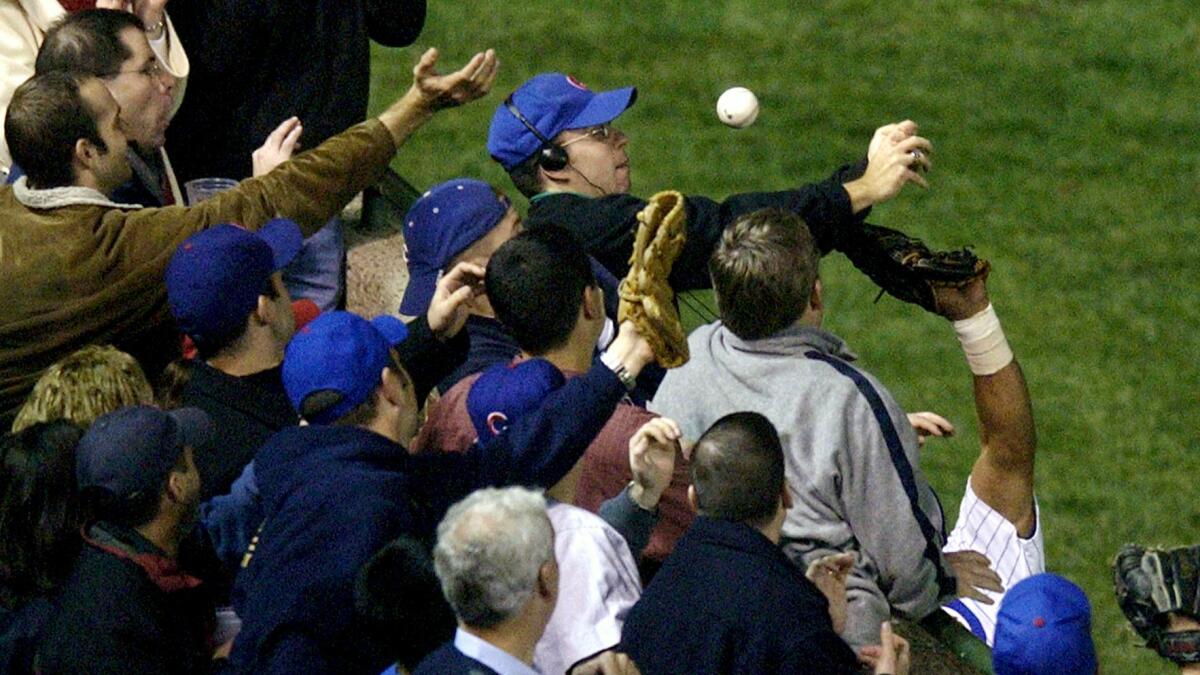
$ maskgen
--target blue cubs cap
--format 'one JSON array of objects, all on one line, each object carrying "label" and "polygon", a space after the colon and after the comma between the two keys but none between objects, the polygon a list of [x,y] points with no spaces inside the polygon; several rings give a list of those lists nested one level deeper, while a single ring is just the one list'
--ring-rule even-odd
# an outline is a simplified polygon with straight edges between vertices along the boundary
[{"label": "blue cubs cap", "polygon": [[[635,86],[595,93],[573,77],[560,73],[543,73],[523,83],[508,99],[534,128],[546,138],[552,140],[564,130],[584,128],[612,122],[635,102],[637,95]],[[537,152],[544,145],[508,107],[504,102],[496,108],[490,127],[487,146],[491,156],[507,170],[511,170]]]},{"label": "blue cubs cap", "polygon": [[294,408],[300,413],[306,397],[318,391],[333,391],[342,395],[336,402],[317,413],[304,417],[309,423],[328,424],[336,421],[367,400],[379,384],[382,369],[392,362],[391,349],[405,340],[408,334],[406,325],[396,317],[382,316],[370,321],[344,310],[323,313],[296,333],[286,348],[282,369],[284,387]]},{"label": "blue cubs cap", "polygon": [[513,364],[498,364],[485,371],[473,384],[468,394],[466,404],[468,413],[480,440],[486,440],[498,435],[523,415],[537,409],[549,394],[565,384],[565,378],[558,368],[545,359],[536,358]]},{"label": "blue cubs cap", "polygon": [[1091,610],[1087,597],[1077,585],[1059,575],[1044,573],[1026,578],[1012,587],[1003,597],[997,619],[993,652],[993,665],[996,675],[1095,675],[1097,668],[1097,659],[1091,633]]},{"label": "blue cubs cap", "polygon": [[170,308],[181,331],[198,342],[229,335],[240,328],[257,305],[257,300],[271,274],[283,268],[297,255],[303,244],[303,237],[297,224],[290,220],[280,218],[269,221],[256,232],[231,224],[216,225],[187,238],[177,249],[168,266],[165,277]]},{"label": "blue cubs cap", "polygon": [[409,279],[400,307],[400,313],[412,316],[424,314],[429,306],[442,270],[457,255],[484,236],[499,223],[510,207],[509,199],[499,194],[487,183],[473,179],[459,178],[442,183],[428,191],[411,207],[405,218],[403,231]]},{"label": "blue cubs cap", "polygon": [[106,489],[118,498],[125,498],[149,491],[158,493],[185,446],[207,449],[212,442],[214,433],[209,416],[198,408],[183,408],[167,411],[148,406],[135,406],[121,409],[98,418],[81,438],[76,451],[76,475],[79,488],[97,487]]}]

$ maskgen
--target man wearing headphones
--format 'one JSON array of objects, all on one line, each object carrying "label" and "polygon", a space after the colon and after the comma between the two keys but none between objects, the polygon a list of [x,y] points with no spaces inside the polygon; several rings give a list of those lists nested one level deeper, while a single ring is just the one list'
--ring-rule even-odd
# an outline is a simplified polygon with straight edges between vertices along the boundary
[{"label": "man wearing headphones", "polygon": [[[488,151],[506,169],[517,188],[531,200],[526,228],[552,222],[571,230],[589,253],[619,278],[627,273],[637,225],[636,215],[647,203],[631,194],[627,136],[611,123],[636,101],[637,88],[631,87],[596,93],[571,76],[546,72],[527,80],[497,108],[489,128]],[[686,196],[688,240],[672,272],[671,284],[678,291],[712,287],[706,264],[724,228],[742,214],[770,206],[796,212],[807,223],[823,255],[834,249],[844,252],[860,269],[868,269],[874,237],[865,236],[863,220],[871,206],[894,197],[909,182],[928,187],[921,174],[930,168],[930,141],[916,135],[917,125],[910,120],[878,128],[864,160],[841,167],[824,181],[785,191],[735,194],[720,202],[701,196]]]}]

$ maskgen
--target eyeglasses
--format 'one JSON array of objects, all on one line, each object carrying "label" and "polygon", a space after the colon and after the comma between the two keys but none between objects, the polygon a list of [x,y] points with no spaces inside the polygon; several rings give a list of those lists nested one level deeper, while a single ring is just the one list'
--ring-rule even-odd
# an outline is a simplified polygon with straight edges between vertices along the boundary
[{"label": "eyeglasses", "polygon": [[120,70],[99,76],[103,79],[109,79],[117,77],[123,74],[139,74],[151,79],[158,79],[166,72],[160,63],[157,58],[151,58],[142,69],[132,70]]},{"label": "eyeglasses", "polygon": [[617,132],[608,122],[588,129],[580,136],[559,144],[560,147],[565,147],[573,143],[590,138],[605,143],[615,136]]}]

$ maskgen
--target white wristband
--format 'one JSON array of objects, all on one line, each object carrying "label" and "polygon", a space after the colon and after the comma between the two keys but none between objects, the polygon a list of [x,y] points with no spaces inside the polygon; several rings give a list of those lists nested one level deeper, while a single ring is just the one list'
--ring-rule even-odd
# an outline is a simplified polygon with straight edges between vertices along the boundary
[{"label": "white wristband", "polygon": [[1013,361],[1014,355],[1007,341],[993,306],[989,303],[986,309],[967,319],[956,321],[952,324],[962,347],[971,371],[976,375],[990,375],[996,373]]}]

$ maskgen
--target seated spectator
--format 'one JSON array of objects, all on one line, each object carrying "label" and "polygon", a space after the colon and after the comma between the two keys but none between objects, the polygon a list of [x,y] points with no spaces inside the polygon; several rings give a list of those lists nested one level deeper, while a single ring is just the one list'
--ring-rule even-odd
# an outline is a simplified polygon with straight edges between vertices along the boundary
[{"label": "seated spectator", "polygon": [[[418,316],[427,310],[437,279],[459,262],[468,261],[485,267],[496,249],[520,231],[520,216],[505,197],[490,185],[477,180],[459,178],[442,183],[428,191],[412,205],[404,220],[405,257],[409,278],[399,310],[403,315]],[[471,345],[466,361],[437,386],[441,395],[464,376],[479,372],[493,364],[510,360],[520,351],[509,330],[498,321],[486,295],[472,299],[466,326]]]},{"label": "seated spectator", "polygon": [[75,480],[75,447],[83,432],[75,425],[61,421],[39,422],[12,434],[5,434],[0,442],[0,560],[4,561],[0,566],[0,672],[15,674],[32,673],[37,643],[55,607],[53,596],[69,574],[80,548],[79,528],[81,524]]},{"label": "seated spectator", "polygon": [[63,419],[86,429],[100,416],[127,406],[149,404],[153,402],[153,392],[140,366],[131,356],[109,345],[92,345],[81,349],[55,363],[40,377],[28,399],[18,412],[11,429],[16,432],[40,422]]},{"label": "seated spectator", "polygon": [[357,193],[374,181],[406,139],[436,110],[474,100],[488,91],[495,76],[495,53],[477,54],[462,71],[443,76],[435,72],[436,50],[429,50],[415,69],[411,90],[376,119],[354,127],[268,173],[191,208],[131,209],[112,203],[109,194],[132,175],[124,150],[128,142],[117,120],[118,105],[100,79],[57,73],[38,74],[16,90],[4,124],[11,151],[27,174],[12,186],[0,187],[0,237],[5,241],[5,254],[0,260],[0,275],[6,282],[0,292],[0,372],[0,412],[17,408],[43,370],[54,361],[87,344],[107,341],[135,356],[152,379],[179,351],[167,309],[163,274],[172,251],[188,236],[217,223],[234,222],[254,230],[278,215],[296,220],[305,234],[313,232]]},{"label": "seated spectator", "polygon": [[40,673],[107,672],[111,673],[194,672],[206,671],[213,656],[211,628],[215,609],[209,586],[191,572],[181,556],[181,546],[196,517],[201,482],[194,461],[194,451],[216,441],[205,413],[187,408],[168,412],[142,406],[126,408],[99,418],[81,439],[77,451],[76,476],[84,501],[91,503],[99,520],[85,527],[83,551],[57,598],[59,609],[47,628],[37,659]]},{"label": "seated spectator", "polygon": [[233,225],[219,225],[189,237],[179,246],[169,264],[165,276],[168,303],[180,330],[192,339],[199,354],[177,399],[181,405],[197,407],[207,412],[223,442],[213,455],[199,453],[196,458],[203,485],[202,502],[225,493],[253,458],[255,452],[274,432],[299,422],[284,389],[280,373],[284,350],[295,329],[291,300],[279,271],[299,252],[303,237],[294,222],[275,218],[255,233]]},{"label": "seated spectator", "polygon": [[859,671],[855,654],[834,630],[826,597],[779,549],[782,525],[792,500],[784,474],[784,455],[778,434],[762,414],[744,412],[724,416],[703,434],[692,451],[689,500],[699,515],[630,613],[623,632],[621,646],[644,675],[664,673],[852,673]]},{"label": "seated spectator", "polygon": [[[51,0],[22,0],[0,5],[0,40],[6,47],[0,54],[0,127],[15,88],[34,74],[35,60],[48,32],[69,13],[97,3]],[[165,11],[164,4],[156,2],[132,3],[131,9],[146,29],[146,37],[156,59],[163,69],[180,84],[174,91],[174,108],[179,105],[184,89],[182,82],[189,76],[190,65],[170,18]],[[7,144],[0,132],[0,174],[7,173],[11,162]]]},{"label": "seated spectator", "polygon": [[1095,648],[1091,634],[1091,608],[1085,593],[1072,582],[1056,574],[1042,573],[1028,577],[1017,583],[1005,593],[997,617],[993,655],[993,667],[996,675],[1094,675],[1099,672]]},{"label": "seated spectator", "polygon": [[[522,350],[522,357],[541,357],[559,369],[568,379],[587,371],[593,361],[595,344],[605,324],[604,298],[585,252],[567,231],[548,225],[535,231],[523,232],[500,247],[488,263],[486,281],[488,299],[502,323],[511,330]],[[593,511],[629,487],[633,477],[628,459],[629,441],[639,429],[656,415],[623,400],[587,451],[575,496],[560,494],[558,498]],[[449,390],[432,409],[414,445],[415,452],[455,452],[469,448],[478,436],[467,410],[467,397],[478,375],[465,378]],[[662,516],[643,555],[653,563],[662,562],[693,517],[686,504],[686,463],[680,458],[669,486],[660,486],[660,493],[642,493],[640,485],[628,495],[649,511],[661,496]]]},{"label": "seated spectator", "polygon": [[560,570],[555,557],[555,531],[548,516],[546,500],[539,492],[517,487],[478,490],[450,508],[438,528],[433,562],[445,596],[460,623],[453,642],[442,646],[419,665],[413,675],[466,675],[477,672],[516,675],[536,675],[542,671],[534,667],[535,647],[554,612],[559,595]]},{"label": "seated spectator", "polygon": [[[408,536],[401,536],[386,545],[365,564],[358,574],[355,585],[355,605],[368,628],[388,642],[397,663],[384,674],[393,675],[411,672],[429,653],[454,636],[456,622],[453,612],[441,593],[431,554],[424,544]],[[422,630],[413,630],[418,624]]]},{"label": "seated spectator", "polygon": [[[383,317],[372,323],[343,311],[323,314],[294,336],[285,353],[282,378],[290,399],[308,425],[280,430],[256,455],[254,467],[265,513],[264,524],[243,563],[234,588],[234,606],[243,623],[230,660],[238,672],[377,673],[393,661],[394,646],[362,629],[364,619],[354,611],[353,588],[358,571],[377,550],[400,535],[430,538],[437,520],[451,502],[482,486],[510,484],[552,485],[567,473],[606,420],[624,391],[615,369],[602,365],[553,394],[542,410],[512,426],[508,433],[465,453],[413,458],[404,447],[416,431],[418,403],[461,360],[466,351],[465,306],[484,270],[463,262],[440,281],[428,314],[404,328],[397,318]],[[636,374],[654,355],[629,324],[612,346],[615,366]]]},{"label": "seated spectator", "polygon": [[[544,675],[559,675],[569,672],[581,662],[614,648],[618,643],[625,616],[642,592],[637,567],[625,538],[598,516],[555,498],[559,494],[573,494],[583,463],[582,459],[563,479],[547,490],[548,514],[555,533],[554,549],[560,572],[559,597],[564,609],[554,613],[537,643],[534,655],[534,666]],[[552,364],[542,359],[532,359],[513,365],[500,364],[484,372],[471,388],[467,405],[471,419],[482,440],[504,433],[508,426],[541,406],[547,395],[564,384],[564,377]],[[664,485],[669,479],[677,446],[666,439],[656,443],[655,454],[666,457],[666,468],[656,476]],[[646,424],[669,428],[668,420],[656,419]]]}]

